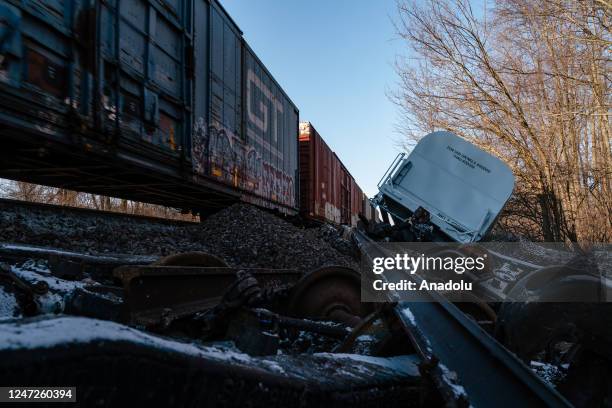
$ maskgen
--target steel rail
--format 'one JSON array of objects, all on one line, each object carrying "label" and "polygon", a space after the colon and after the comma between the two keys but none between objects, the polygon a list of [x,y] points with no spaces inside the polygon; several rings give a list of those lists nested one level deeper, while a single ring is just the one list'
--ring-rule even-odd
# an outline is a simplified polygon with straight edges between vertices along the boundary
[{"label": "steel rail", "polygon": [[157,223],[161,224],[182,226],[197,225],[200,221],[195,221],[166,218],[148,215],[127,213],[109,210],[100,210],[91,208],[66,205],[55,204],[35,202],[5,198],[0,198],[0,211],[7,210],[12,210],[19,208],[25,211],[32,210],[37,210],[52,213],[70,213],[76,216],[91,217],[102,217],[120,219],[129,219],[137,221]]},{"label": "steel rail", "polygon": [[[571,405],[564,397],[541,379],[519,359],[449,301],[435,291],[416,291],[414,301],[397,303],[394,312],[422,360],[422,369],[432,380],[448,406],[501,407],[570,407]],[[377,256],[394,256],[389,250],[380,246],[360,231],[355,231],[355,240],[363,255],[371,259]],[[398,300],[391,294],[388,300],[394,302]],[[420,279],[415,275],[410,275],[410,279]]]}]

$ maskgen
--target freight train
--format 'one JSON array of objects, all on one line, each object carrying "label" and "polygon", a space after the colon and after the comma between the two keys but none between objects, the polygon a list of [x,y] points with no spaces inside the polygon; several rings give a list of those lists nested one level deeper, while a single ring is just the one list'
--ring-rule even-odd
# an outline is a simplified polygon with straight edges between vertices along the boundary
[{"label": "freight train", "polygon": [[302,122],[300,126],[299,144],[300,172],[300,204],[302,211],[306,218],[323,221],[330,221],[337,224],[356,225],[361,215],[369,220],[374,219],[374,210],[368,199],[337,155],[329,147],[310,122]]},{"label": "freight train", "polygon": [[[299,111],[244,39],[239,28],[217,0],[79,0],[64,2],[45,0],[30,2],[0,0],[0,177],[164,205],[207,215],[240,200],[291,215],[300,214],[339,223],[354,223],[357,217],[373,211],[349,172],[333,154],[334,169],[324,176],[328,187],[313,190],[307,168],[321,168],[321,163],[306,160],[330,160],[331,155],[302,155],[298,154]],[[305,182],[302,192],[307,199],[300,199],[300,177]]]}]

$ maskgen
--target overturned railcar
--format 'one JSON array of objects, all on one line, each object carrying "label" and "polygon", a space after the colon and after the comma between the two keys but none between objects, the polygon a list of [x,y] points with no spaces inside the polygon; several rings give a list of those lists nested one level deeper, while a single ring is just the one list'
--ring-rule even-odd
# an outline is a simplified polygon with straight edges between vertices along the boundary
[{"label": "overturned railcar", "polygon": [[379,192],[371,201],[380,208],[383,215],[392,217],[396,225],[408,224],[413,229],[431,229],[431,238],[438,240],[464,242],[473,242],[481,240],[493,226],[497,217],[512,194],[514,183],[514,177],[511,170],[504,162],[452,133],[441,131],[431,133],[422,138],[409,155],[403,153],[399,154],[378,184]]},{"label": "overturned railcar", "polygon": [[204,213],[211,212],[237,201],[245,201],[291,214],[298,213],[298,110],[242,37],[241,31],[217,1],[213,0],[77,0],[68,2],[46,1],[27,2],[0,0],[0,177],[166,205]]}]

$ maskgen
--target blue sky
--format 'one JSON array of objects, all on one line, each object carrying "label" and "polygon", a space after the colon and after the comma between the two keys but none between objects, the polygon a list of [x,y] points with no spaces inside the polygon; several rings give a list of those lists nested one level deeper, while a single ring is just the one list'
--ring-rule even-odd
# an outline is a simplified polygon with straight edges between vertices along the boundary
[{"label": "blue sky", "polygon": [[395,11],[395,0],[220,0],[223,5],[242,30],[245,38],[300,110],[301,120],[310,121],[337,154],[367,194],[371,196],[376,192],[376,184],[399,150],[396,143],[400,136],[394,130],[398,122],[397,109],[386,96],[388,90],[393,89],[397,79],[393,67],[396,55],[402,52],[402,44],[396,37],[391,19]]}]

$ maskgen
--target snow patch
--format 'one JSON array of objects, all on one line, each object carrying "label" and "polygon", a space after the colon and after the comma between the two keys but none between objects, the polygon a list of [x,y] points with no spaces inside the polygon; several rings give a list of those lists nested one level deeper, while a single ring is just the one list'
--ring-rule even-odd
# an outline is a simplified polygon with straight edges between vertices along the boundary
[{"label": "snow patch", "polygon": [[567,374],[568,364],[564,364],[560,366],[548,363],[536,361],[530,361],[530,367],[539,377],[550,385],[555,387],[558,382],[564,378]]},{"label": "snow patch", "polygon": [[458,384],[458,380],[457,373],[449,369],[443,364],[439,362],[439,366],[443,374],[445,381],[451,388],[456,397],[464,396],[467,397],[467,394],[464,387],[462,385]]},{"label": "snow patch", "polygon": [[48,285],[49,291],[43,295],[36,295],[34,299],[38,306],[39,310],[42,314],[50,313],[55,314],[61,313],[65,309],[65,305],[68,300],[73,294],[75,290],[84,288],[85,284],[78,281],[69,281],[58,278],[51,275],[44,265],[33,261],[27,261],[20,266],[11,266],[11,271],[22,280],[31,284],[42,281]]},{"label": "snow patch", "polygon": [[261,360],[262,364],[269,369],[273,371],[275,371],[282,374],[286,374],[285,370],[275,361],[267,360]]},{"label": "snow patch", "polygon": [[[376,357],[356,354],[334,353],[316,353],[312,356],[317,356],[324,357],[328,359],[332,359],[341,360],[343,364],[350,360],[356,366],[360,363],[365,363],[384,368],[396,374],[411,376],[419,376],[418,365],[419,361],[417,357],[412,355],[389,357]],[[367,367],[361,366],[357,368],[359,371],[366,370],[368,373]]]},{"label": "snow patch", "polygon": [[251,357],[241,353],[173,341],[151,335],[117,323],[80,317],[58,317],[58,318],[22,323],[10,323],[0,324],[0,348],[7,350],[46,348],[58,346],[68,346],[75,343],[90,343],[96,341],[123,341],[135,343],[154,348],[222,361],[231,361],[241,363],[247,363],[252,362]]},{"label": "snow patch", "polygon": [[402,314],[410,321],[412,325],[416,326],[416,320],[413,314],[409,308],[410,307],[404,306],[402,306]]},{"label": "snow patch", "polygon": [[0,286],[0,322],[4,320],[8,320],[17,317],[21,317],[15,315],[16,310],[18,310],[18,304],[14,294],[6,292]]},{"label": "snow patch", "polygon": [[44,269],[38,264],[31,261],[26,261],[22,266],[12,266],[11,269],[13,273],[25,281],[31,283],[35,283],[39,281],[43,281],[48,284],[50,290],[56,292],[66,294],[70,293],[79,288],[83,288],[85,284],[79,281],[70,281],[61,279],[53,276],[48,269]]},{"label": "snow patch", "polygon": [[361,342],[371,342],[376,341],[376,338],[374,336],[367,334],[362,334],[356,338],[356,341]]}]

